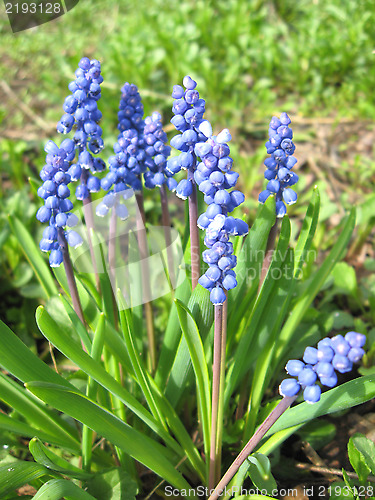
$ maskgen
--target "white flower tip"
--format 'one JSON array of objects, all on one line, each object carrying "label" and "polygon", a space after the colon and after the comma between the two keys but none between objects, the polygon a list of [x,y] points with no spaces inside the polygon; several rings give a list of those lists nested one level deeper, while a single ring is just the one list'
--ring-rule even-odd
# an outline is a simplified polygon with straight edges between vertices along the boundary
[{"label": "white flower tip", "polygon": [[205,121],[202,121],[198,128],[200,132],[204,134],[207,138],[210,138],[212,135],[212,127],[209,121],[207,120],[203,120]]},{"label": "white flower tip", "polygon": [[223,129],[217,136],[216,141],[221,144],[226,143],[231,141],[232,137],[228,129]]}]

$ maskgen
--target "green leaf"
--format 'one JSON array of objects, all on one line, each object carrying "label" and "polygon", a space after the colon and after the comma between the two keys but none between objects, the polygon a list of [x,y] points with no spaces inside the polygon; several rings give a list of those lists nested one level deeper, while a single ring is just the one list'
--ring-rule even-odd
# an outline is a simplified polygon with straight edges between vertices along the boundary
[{"label": "green leaf", "polygon": [[[171,404],[175,407],[180,399],[184,391],[186,386],[189,382],[193,382],[193,373],[189,351],[185,335],[181,339],[173,364],[173,366],[168,381],[165,393]],[[204,342],[213,323],[213,305],[210,300],[210,293],[199,284],[198,284],[192,294],[188,303],[187,307],[196,323],[202,342]]]},{"label": "green leaf", "polygon": [[[167,326],[164,336],[155,377],[156,384],[160,387],[165,387],[176,353],[181,337],[181,332],[176,305],[173,301],[169,314]],[[191,287],[189,279],[185,279],[183,283],[175,290],[175,296],[184,303],[187,303],[191,293]]]},{"label": "green leaf", "polygon": [[0,468],[0,495],[2,497],[12,492],[16,489],[31,481],[47,475],[51,476],[55,475],[45,467],[37,463],[21,461],[20,462],[10,463]]},{"label": "green leaf", "polygon": [[346,248],[354,228],[355,222],[355,209],[354,206],[348,217],[344,219],[343,229],[331,251],[312,279],[305,291],[298,300],[290,313],[288,318],[277,340],[277,350],[274,361],[276,365],[280,363],[284,352],[290,344],[296,329],[301,320],[332,270],[333,267]]},{"label": "green leaf", "polygon": [[117,297],[119,305],[120,313],[121,328],[127,349],[137,381],[145,397],[151,412],[156,419],[160,421],[163,426],[166,427],[165,421],[163,415],[154,399],[153,394],[148,383],[148,379],[146,373],[146,371],[138,354],[133,337],[133,331],[131,315],[129,310],[125,308],[122,298],[122,294],[120,290],[118,290]]},{"label": "green leaf", "polygon": [[[226,379],[225,398],[225,406],[227,407],[232,394],[236,388],[239,381],[249,369],[251,365],[251,355],[254,360],[259,351],[252,346],[252,341],[257,342],[258,336],[259,324],[266,319],[270,318],[270,322],[275,319],[273,310],[266,312],[269,305],[269,298],[273,289],[278,286],[278,280],[273,277],[276,276],[281,277],[281,268],[287,255],[287,250],[290,237],[290,223],[288,218],[284,217],[277,247],[275,252],[273,252],[272,259],[268,272],[254,305],[247,316],[245,325],[241,333],[241,337],[235,350],[232,363],[229,368]],[[228,321],[228,338],[232,325]]]},{"label": "green leaf", "polygon": [[144,407],[138,400],[109,374],[104,369],[98,362],[93,359],[82,349],[80,345],[72,340],[63,330],[59,329],[54,321],[43,307],[39,306],[36,313],[36,318],[38,326],[43,334],[58,350],[79,367],[88,375],[119,399],[155,432],[173,449],[180,454],[182,451],[176,442]]},{"label": "green leaf", "polygon": [[[35,355],[26,346],[4,323],[0,321],[0,366],[15,377],[24,383],[35,379],[69,387],[69,382],[52,370]],[[76,430],[62,420],[58,424],[65,429],[64,441],[66,446],[73,450],[77,451],[77,445],[79,446]],[[33,435],[38,434],[34,431]],[[56,443],[56,440],[50,442]]]},{"label": "green leaf", "polygon": [[33,498],[37,500],[61,500],[61,498],[65,498],[68,500],[97,500],[98,498],[91,495],[70,481],[63,479],[52,479],[44,484]]},{"label": "green leaf", "polygon": [[114,468],[107,471],[102,474],[98,474],[91,480],[86,483],[85,488],[87,492],[92,494],[96,498],[102,500],[131,500],[135,499],[138,492],[138,485],[125,470],[118,468]]},{"label": "green leaf", "polygon": [[[264,205],[260,205],[258,213],[246,239],[238,256],[238,262],[236,269],[237,287],[231,291],[228,306],[228,318],[234,325],[235,330],[238,323],[242,318],[258,286],[260,274],[270,231],[276,220],[275,201],[275,197],[269,197]],[[251,283],[249,287],[249,278],[251,278]],[[241,298],[240,305],[238,299]]]},{"label": "green leaf", "polygon": [[256,373],[252,380],[250,396],[247,411],[246,421],[243,440],[247,441],[254,431],[260,405],[265,391],[268,386],[274,369],[272,361],[274,352],[275,340],[280,331],[280,327],[288,310],[293,290],[294,262],[294,255],[292,250],[288,249],[285,256],[277,286],[274,286],[269,296],[262,320],[259,322],[257,338],[257,344],[253,350],[254,354],[248,357],[249,367],[255,357],[255,364],[254,373]]},{"label": "green leaf", "polygon": [[296,425],[302,424],[320,416],[350,408],[370,400],[375,396],[375,375],[364,376],[345,383],[322,394],[320,401],[313,404],[309,404],[305,402],[299,404],[283,413],[283,414],[271,428],[266,435],[267,437],[277,432]]},{"label": "green leaf", "polygon": [[277,484],[271,473],[271,465],[268,457],[259,453],[254,453],[248,457],[247,460],[250,464],[248,469],[248,473],[254,485],[260,490],[266,490],[270,495],[273,490],[277,489]]},{"label": "green leaf", "polygon": [[356,274],[354,268],[345,262],[338,262],[335,266],[332,272],[332,275],[334,279],[334,284],[341,290],[345,293],[352,295],[356,295],[358,287],[357,283]]},{"label": "green leaf", "polygon": [[331,483],[329,487],[328,486],[328,491],[330,495],[330,499],[339,500],[352,500],[354,499],[352,487],[351,489],[348,479],[344,470],[343,471],[344,481],[338,481]]},{"label": "green leaf", "polygon": [[302,441],[308,441],[315,450],[317,450],[333,440],[336,434],[336,427],[333,423],[326,420],[320,418],[319,420],[312,421],[301,428],[297,433]]},{"label": "green leaf", "polygon": [[208,369],[203,346],[199,331],[196,323],[190,312],[181,302],[176,299],[176,304],[181,327],[183,333],[188,347],[195,375],[196,379],[198,395],[198,400],[201,412],[202,424],[206,457],[208,457],[210,437],[210,423],[211,407],[210,384]]},{"label": "green leaf", "polygon": [[41,382],[29,382],[25,387],[42,400],[91,428],[100,435],[151,470],[177,488],[182,490],[191,487],[177,470],[167,457],[166,448],[133,428],[105,409],[91,401],[75,389],[70,389],[55,385]]},{"label": "green leaf", "polygon": [[77,314],[71,305],[63,295],[59,294],[60,299],[69,318],[76,332],[83,343],[83,344],[88,351],[91,349],[91,340],[86,328],[82,323]]},{"label": "green leaf", "polygon": [[36,428],[54,436],[55,441],[62,443],[67,442],[71,444],[75,443],[72,439],[71,433],[73,429],[70,430],[70,434],[65,428],[66,424],[61,420],[59,416],[55,415],[29,393],[20,385],[9,377],[0,373],[0,399],[24,417],[26,421],[31,423],[35,429],[34,435],[37,431]]},{"label": "green leaf", "polygon": [[0,429],[3,431],[8,431],[17,434],[21,436],[32,438],[36,435],[44,441],[57,445],[65,447],[67,449],[79,454],[80,448],[78,441],[73,447],[65,438],[62,442],[56,434],[50,434],[42,430],[38,430],[31,426],[19,421],[14,418],[0,412]]},{"label": "green leaf", "polygon": [[57,294],[57,288],[49,268],[42,256],[40,250],[37,246],[27,230],[20,220],[14,216],[9,216],[8,221],[12,231],[17,239],[24,254],[34,271],[37,278],[40,283],[45,294],[45,298],[49,298],[56,294]]},{"label": "green leaf", "polygon": [[94,476],[72,465],[71,463],[55,454],[51,449],[47,447],[37,438],[33,438],[29,443],[29,448],[30,452],[33,456],[35,461],[47,468],[68,476],[79,479],[87,479]]},{"label": "green leaf", "polygon": [[375,475],[375,443],[361,434],[357,433],[350,438],[348,445],[348,453],[350,462],[358,476],[361,483],[365,483],[369,474]]},{"label": "green leaf", "polygon": [[307,210],[296,246],[295,251],[295,274],[298,279],[302,270],[302,266],[305,261],[312,244],[313,238],[315,234],[318,222],[320,207],[320,196],[318,188],[316,186],[314,189],[312,198]]}]

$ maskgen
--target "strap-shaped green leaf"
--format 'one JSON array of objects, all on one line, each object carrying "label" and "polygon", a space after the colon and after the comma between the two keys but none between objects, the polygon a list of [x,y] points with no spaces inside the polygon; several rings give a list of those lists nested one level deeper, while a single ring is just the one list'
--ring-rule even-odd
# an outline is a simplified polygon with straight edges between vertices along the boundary
[{"label": "strap-shaped green leaf", "polygon": [[188,347],[196,379],[198,395],[198,400],[201,412],[202,424],[204,440],[204,444],[206,457],[208,458],[210,438],[210,423],[211,407],[210,384],[208,369],[203,346],[199,331],[196,323],[190,312],[181,302],[176,299],[177,309],[181,327],[183,333]]},{"label": "strap-shaped green leaf", "polygon": [[0,467],[0,494],[1,498],[33,480],[37,479],[44,476],[54,476],[54,474],[42,465],[32,462],[19,461],[21,462],[9,463],[6,466]]},{"label": "strap-shaped green leaf", "polygon": [[295,267],[296,277],[300,273],[304,262],[311,247],[314,235],[317,227],[320,209],[320,196],[318,188],[316,186],[314,189],[312,198],[309,205],[303,222],[301,231],[295,249]]},{"label": "strap-shaped green leaf", "polygon": [[[230,365],[226,379],[225,400],[225,406],[227,406],[231,396],[241,378],[250,367],[252,362],[257,351],[255,349],[251,350],[252,341],[256,341],[259,325],[263,318],[268,318],[269,297],[273,289],[278,286],[278,280],[272,278],[276,272],[278,277],[286,257],[290,236],[290,223],[288,218],[284,217],[278,243],[276,250],[273,254],[271,264],[259,294],[249,315],[248,316],[238,344],[234,353],[232,364]],[[228,323],[228,333],[231,327],[230,323]],[[271,314],[273,318],[273,310]]]},{"label": "strap-shaped green leaf", "polygon": [[[238,256],[238,262],[235,269],[237,282],[237,286],[229,292],[228,309],[228,320],[232,327],[233,331],[237,332],[237,328],[253,299],[258,287],[261,270],[270,231],[276,220],[275,201],[275,197],[269,197],[264,204],[260,206],[257,215],[253,224]],[[251,282],[249,287],[249,277],[251,277]]]},{"label": "strap-shaped green leaf", "polygon": [[354,206],[348,217],[344,219],[342,231],[331,251],[323,263],[314,275],[306,290],[298,300],[292,310],[277,340],[277,350],[275,356],[275,364],[277,365],[281,360],[283,353],[291,341],[296,328],[301,321],[308,308],[321,288],[336,263],[341,257],[346,248],[353,231],[355,223],[356,212]]},{"label": "strap-shaped green leaf", "polygon": [[[50,368],[35,355],[4,323],[0,321],[0,366],[2,367],[16,378],[23,382],[27,382],[35,379],[69,387],[70,383]],[[72,427],[67,423],[62,420],[58,423],[67,432],[64,437],[66,444],[71,449],[77,450],[78,439],[76,429]],[[35,431],[33,435],[38,434]],[[56,436],[57,440],[60,437]]]},{"label": "strap-shaped green leaf", "polygon": [[[246,413],[246,418],[243,441],[248,441],[254,431],[259,409],[261,404],[264,392],[267,388],[273,372],[272,365],[275,341],[285,316],[290,303],[294,270],[294,254],[292,249],[288,249],[285,259],[281,268],[281,277],[269,296],[267,307],[260,322],[257,336],[258,340],[257,346],[254,350],[257,354],[251,388],[249,401]],[[272,310],[273,314],[269,314]]]},{"label": "strap-shaped green leaf", "polygon": [[[173,362],[181,337],[181,332],[176,305],[172,302],[167,325],[164,336],[155,377],[156,384],[160,387],[165,387]],[[187,303],[191,294],[191,286],[189,280],[185,279],[183,283],[176,289],[176,297],[184,303]]]},{"label": "strap-shaped green leaf", "polygon": [[74,500],[96,500],[96,497],[94,497],[70,481],[65,479],[53,479],[48,481],[39,489],[37,493],[33,498],[37,500],[59,500],[63,498]]},{"label": "strap-shaped green leaf", "polygon": [[85,396],[76,390],[41,382],[31,382],[25,385],[29,390],[42,400],[91,428],[110,442],[150,469],[177,488],[182,489],[190,489],[189,485],[167,457],[166,448],[133,428],[105,409],[91,401]]},{"label": "strap-shaped green leaf", "polygon": [[159,422],[147,411],[139,401],[110,375],[104,369],[98,362],[93,359],[83,350],[79,344],[71,339],[63,330],[59,329],[55,322],[41,305],[37,310],[36,315],[37,324],[45,337],[61,352],[69,359],[121,401],[155,432],[179,455],[183,452],[176,441],[172,438]]},{"label": "strap-shaped green leaf", "polygon": [[29,443],[29,449],[36,462],[52,470],[71,477],[79,479],[88,479],[94,476],[90,474],[74,466],[69,462],[56,454],[42,443],[39,438],[33,438]]},{"label": "strap-shaped green leaf", "polygon": [[288,409],[269,430],[266,436],[270,436],[275,433],[293,426],[302,424],[320,416],[347,409],[363,403],[375,397],[375,375],[368,375],[345,383],[322,394],[320,401],[313,404],[309,404],[305,402],[299,404],[294,407]]},{"label": "strap-shaped green leaf", "polygon": [[[187,384],[193,381],[193,372],[190,355],[185,336],[182,335],[169,377],[165,393],[172,406],[176,407],[177,404],[184,391]],[[213,323],[213,313],[214,309],[210,299],[210,293],[198,283],[190,298],[187,307],[197,326],[201,337],[202,342],[205,342],[208,333]],[[179,301],[180,305],[183,302]]]},{"label": "strap-shaped green leaf", "polygon": [[45,293],[45,298],[49,298],[56,294],[57,294],[57,288],[49,268],[42,256],[40,250],[35,243],[33,239],[21,221],[14,216],[9,216],[8,221],[12,231],[17,239],[26,258],[33,269],[37,278],[41,285]]},{"label": "strap-shaped green leaf", "polygon": [[14,418],[0,412],[0,430],[7,431],[26,437],[32,438],[37,435],[42,440],[55,445],[61,446],[70,451],[74,453],[80,453],[80,444],[78,441],[73,444],[65,438],[62,441],[61,436],[55,433],[53,434],[48,433],[43,430],[39,430],[34,427],[19,421]]},{"label": "strap-shaped green leaf", "polygon": [[31,423],[35,429],[34,434],[37,433],[37,429],[44,431],[55,437],[61,443],[65,442],[71,446],[75,446],[78,442],[72,438],[73,429],[71,427],[69,432],[65,429],[66,424],[61,419],[58,415],[54,414],[39,401],[26,391],[23,386],[4,375],[0,372],[0,399],[10,406],[25,418],[27,422]]}]

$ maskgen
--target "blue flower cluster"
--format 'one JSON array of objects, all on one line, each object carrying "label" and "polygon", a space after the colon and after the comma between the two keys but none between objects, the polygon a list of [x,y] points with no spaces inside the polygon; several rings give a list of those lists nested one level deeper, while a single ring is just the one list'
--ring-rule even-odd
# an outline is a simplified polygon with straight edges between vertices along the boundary
[{"label": "blue flower cluster", "polygon": [[70,246],[76,247],[82,244],[82,238],[77,232],[65,228],[70,228],[76,225],[78,221],[77,216],[70,213],[73,207],[71,200],[69,200],[70,192],[68,185],[71,180],[71,176],[69,175],[70,165],[75,156],[75,144],[71,139],[65,139],[59,147],[52,141],[50,141],[45,145],[46,157],[46,163],[42,169],[40,175],[43,182],[42,186],[38,190],[38,194],[44,201],[44,205],[37,211],[36,218],[43,223],[49,223],[48,227],[44,230],[42,239],[40,242],[40,249],[45,252],[50,252],[49,260],[51,267],[57,267],[63,262],[63,249],[66,240]]},{"label": "blue flower cluster", "polygon": [[205,101],[199,97],[199,93],[196,89],[197,83],[188,76],[185,76],[183,80],[183,86],[175,85],[173,88],[172,96],[175,100],[172,109],[174,115],[171,122],[180,133],[173,137],[170,142],[171,146],[175,148],[181,152],[178,156],[170,158],[167,163],[166,171],[171,177],[183,169],[189,170],[188,178],[180,181],[176,188],[176,195],[182,199],[186,199],[193,193],[193,188],[192,177],[197,165],[197,160],[195,152],[195,145],[200,142],[205,141],[212,135],[212,128],[209,122],[203,119],[205,108]]},{"label": "blue flower cluster", "polygon": [[325,338],[318,343],[317,348],[307,347],[304,352],[303,361],[297,360],[289,360],[286,366],[286,370],[288,374],[299,379],[290,378],[284,379],[280,385],[279,391],[282,396],[296,396],[303,387],[304,389],[303,395],[306,402],[313,403],[320,401],[321,389],[317,382],[318,378],[322,385],[329,387],[334,387],[337,383],[337,377],[335,370],[340,373],[345,373],[351,371],[353,367],[353,363],[359,362],[362,358],[365,352],[363,348],[366,341],[365,335],[355,332],[348,332],[345,336],[339,335],[332,338]]},{"label": "blue flower cluster", "polygon": [[171,192],[177,188],[177,181],[173,178],[173,174],[166,170],[167,160],[172,149],[166,145],[167,140],[167,136],[162,126],[161,117],[159,113],[155,112],[150,116],[145,119],[144,135],[144,139],[146,146],[146,154],[155,161],[144,174],[145,186],[150,189],[157,187],[160,187],[165,184]]},{"label": "blue flower cluster", "polygon": [[233,245],[229,240],[230,236],[238,235],[242,236],[248,233],[248,225],[242,220],[227,215],[243,202],[245,198],[242,192],[237,190],[227,191],[236,185],[239,175],[232,170],[233,159],[229,157],[230,151],[227,143],[232,139],[229,130],[225,129],[216,136],[211,136],[204,142],[196,143],[194,150],[196,156],[202,159],[194,173],[194,178],[200,191],[204,193],[204,199],[208,206],[207,210],[198,219],[197,223],[199,228],[207,230],[204,241],[208,249],[203,252],[202,256],[204,261],[209,265],[208,269],[198,280],[201,285],[211,291],[210,298],[212,303],[216,305],[224,304],[226,298],[225,290],[233,289],[237,284],[236,275],[233,269],[236,265],[236,257],[233,253]]},{"label": "blue flower cluster", "polygon": [[100,62],[85,57],[80,60],[78,68],[75,73],[76,79],[69,84],[69,89],[72,94],[66,98],[63,107],[65,113],[60,120],[57,126],[57,132],[65,134],[69,133],[75,124],[76,128],[74,136],[74,141],[78,154],[77,162],[70,167],[69,174],[72,182],[81,179],[81,184],[77,185],[76,194],[77,199],[82,200],[89,198],[89,192],[98,192],[100,188],[100,180],[89,173],[90,169],[93,174],[105,170],[105,163],[99,158],[94,158],[91,154],[97,154],[103,149],[102,130],[98,124],[103,114],[98,110],[97,102],[101,96],[101,90],[100,85],[103,81]]},{"label": "blue flower cluster", "polygon": [[288,115],[284,111],[279,118],[273,117],[270,123],[269,132],[269,140],[266,144],[267,153],[272,155],[263,162],[267,168],[264,175],[268,182],[266,189],[259,194],[259,202],[263,204],[270,195],[276,194],[276,213],[277,217],[282,218],[286,213],[286,205],[294,204],[297,200],[297,194],[290,187],[298,182],[298,175],[291,171],[297,160],[293,155],[296,147],[292,141],[293,133],[289,125],[291,121]]},{"label": "blue flower cluster", "polygon": [[96,215],[103,217],[114,207],[116,213],[119,218],[124,219],[128,216],[126,207],[120,203],[122,197],[126,199],[132,196],[133,191],[138,192],[142,190],[141,174],[145,172],[148,167],[153,168],[154,164],[153,159],[146,154],[146,145],[143,134],[145,125],[143,118],[143,107],[141,99],[137,86],[133,84],[125,83],[122,89],[122,94],[119,107],[118,118],[119,121],[118,128],[120,132],[118,139],[114,146],[115,155],[110,157],[108,161],[109,167],[109,173],[101,180],[101,188],[108,192],[104,197],[102,202],[96,207]]}]

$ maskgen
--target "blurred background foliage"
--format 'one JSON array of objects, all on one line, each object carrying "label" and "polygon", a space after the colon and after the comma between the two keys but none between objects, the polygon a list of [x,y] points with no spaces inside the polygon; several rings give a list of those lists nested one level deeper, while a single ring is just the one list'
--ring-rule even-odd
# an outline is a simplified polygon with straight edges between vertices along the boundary
[{"label": "blurred background foliage", "polygon": [[[101,60],[104,79],[102,97],[99,106],[103,113],[104,158],[110,157],[116,137],[117,111],[121,85],[126,81],[137,84],[142,94],[146,114],[159,109],[170,133],[171,87],[188,74],[198,81],[198,89],[207,102],[207,118],[211,120],[216,132],[227,126],[233,134],[232,155],[241,174],[241,187],[246,193],[245,211],[250,224],[255,214],[257,196],[263,185],[264,144],[271,115],[286,111],[291,115],[296,144],[299,200],[290,212],[295,236],[315,184],[322,194],[322,208],[316,248],[318,266],[336,238],[338,224],[347,208],[359,203],[358,227],[346,257],[347,266],[355,270],[354,276],[344,268],[356,282],[346,289],[340,281],[340,269],[322,292],[319,306],[323,315],[342,310],[349,316],[335,316],[337,329],[356,324],[358,331],[369,329],[375,315],[375,258],[372,241],[375,218],[375,196],[372,191],[375,174],[374,151],[374,130],[375,102],[373,96],[375,76],[374,51],[375,29],[375,6],[372,0],[300,0],[218,0],[214,1],[194,0],[147,0],[143,2],[104,0],[81,0],[75,8],[57,20],[16,34],[12,34],[4,9],[0,10],[0,274],[0,317],[26,339],[38,336],[33,315],[41,292],[32,271],[11,233],[6,217],[17,215],[28,227],[35,239],[39,238],[43,228],[34,218],[39,202],[35,192],[44,160],[43,144],[50,138],[59,141],[54,127],[62,112],[62,104],[79,60],[84,55]],[[158,193],[147,193],[146,208],[153,222],[157,222],[160,213]],[[183,205],[171,194],[171,205],[176,227],[183,227]]]}]

